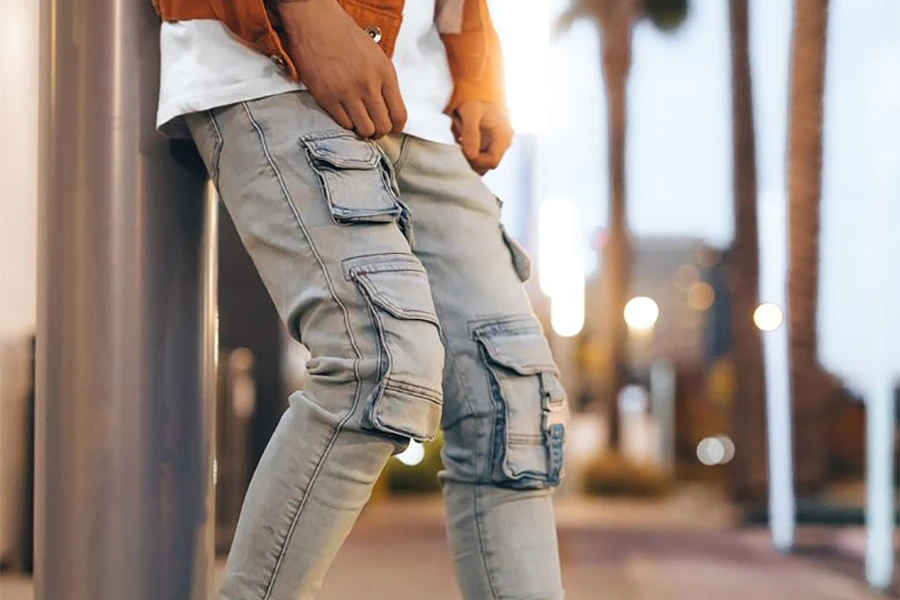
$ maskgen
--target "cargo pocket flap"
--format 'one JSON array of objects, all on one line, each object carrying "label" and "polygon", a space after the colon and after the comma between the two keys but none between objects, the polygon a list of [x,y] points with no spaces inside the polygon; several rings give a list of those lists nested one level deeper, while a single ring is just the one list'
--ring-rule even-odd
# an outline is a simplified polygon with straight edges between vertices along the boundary
[{"label": "cargo pocket flap", "polygon": [[439,325],[425,271],[400,263],[388,262],[381,264],[375,264],[351,270],[351,275],[363,288],[372,302],[377,306],[399,319],[414,319],[427,321]]},{"label": "cargo pocket flap", "polygon": [[427,395],[411,394],[403,388],[397,389],[391,386],[390,381],[385,388],[376,410],[372,411],[371,417],[374,423],[381,431],[421,441],[431,441],[434,437],[434,433],[439,427],[442,409],[440,398],[436,399]]},{"label": "cargo pocket flap", "polygon": [[475,333],[490,358],[494,363],[522,375],[528,375],[546,372],[557,374],[557,371],[548,342],[539,329],[528,329],[516,331],[510,331],[486,329]]},{"label": "cargo pocket flap", "polygon": [[304,142],[314,159],[340,169],[371,169],[376,167],[380,159],[378,152],[368,143],[352,137],[342,136],[320,139],[311,139]]}]

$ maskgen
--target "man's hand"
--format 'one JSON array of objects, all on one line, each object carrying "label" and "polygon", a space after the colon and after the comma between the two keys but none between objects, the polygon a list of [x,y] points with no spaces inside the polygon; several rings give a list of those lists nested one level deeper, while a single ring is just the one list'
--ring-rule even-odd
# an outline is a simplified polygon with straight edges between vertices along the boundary
[{"label": "man's hand", "polygon": [[499,105],[475,101],[462,103],[453,113],[453,132],[472,168],[480,175],[497,167],[511,144],[513,133],[506,110]]},{"label": "man's hand", "polygon": [[297,67],[302,81],[318,104],[332,116],[342,127],[355,131],[360,137],[377,139],[391,133],[400,133],[405,127],[407,112],[400,95],[396,74],[391,62],[373,40],[349,17],[335,0],[275,0],[287,36],[288,52]]}]

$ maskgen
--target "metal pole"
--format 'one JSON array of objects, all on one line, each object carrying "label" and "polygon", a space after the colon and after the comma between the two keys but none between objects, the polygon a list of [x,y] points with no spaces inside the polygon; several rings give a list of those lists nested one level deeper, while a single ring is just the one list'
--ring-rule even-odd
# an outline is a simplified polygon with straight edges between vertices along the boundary
[{"label": "metal pole", "polygon": [[790,552],[794,547],[796,527],[796,500],[794,491],[792,418],[790,388],[789,319],[787,308],[788,221],[786,195],[779,193],[767,193],[758,200],[760,246],[760,298],[779,307],[780,322],[756,323],[763,331],[762,337],[766,388],[766,426],[768,469],[768,492],[769,523],[773,547],[782,552]]},{"label": "metal pole", "polygon": [[213,553],[213,396],[215,381],[216,315],[215,292],[216,206],[193,146],[172,144],[153,130],[159,74],[158,21],[148,0],[43,0],[43,27],[37,367],[36,498],[36,600],[204,600],[210,595]]},{"label": "metal pole", "polygon": [[659,462],[666,473],[674,474],[675,468],[675,434],[676,370],[671,361],[657,360],[652,365],[650,371],[650,391],[652,400],[653,414],[657,424],[658,438],[657,443]]},{"label": "metal pole", "polygon": [[781,552],[790,552],[794,547],[796,524],[796,504],[793,485],[792,421],[789,386],[788,327],[786,323],[778,329],[763,334],[763,343],[766,379],[767,428],[769,475],[769,524],[773,546]]},{"label": "metal pole", "polygon": [[889,591],[893,578],[895,566],[894,533],[894,480],[895,466],[893,462],[894,432],[897,424],[895,409],[896,402],[893,382],[890,377],[882,377],[883,384],[871,390],[867,398],[867,465],[866,488],[866,577],[872,587],[885,592]]}]

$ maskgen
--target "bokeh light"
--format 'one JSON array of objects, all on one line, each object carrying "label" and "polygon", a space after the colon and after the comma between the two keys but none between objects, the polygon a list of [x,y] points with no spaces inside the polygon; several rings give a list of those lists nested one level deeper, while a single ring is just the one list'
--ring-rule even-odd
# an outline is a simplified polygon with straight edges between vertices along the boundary
[{"label": "bokeh light", "polygon": [[421,463],[425,455],[425,449],[423,445],[415,440],[411,440],[409,445],[406,450],[396,456],[397,460],[408,466],[415,466]]},{"label": "bokeh light", "polygon": [[648,297],[640,296],[631,299],[626,305],[624,309],[624,318],[630,329],[638,331],[645,331],[653,328],[657,321],[659,314],[659,308],[656,302]]},{"label": "bokeh light", "polygon": [[585,282],[580,261],[568,269],[573,273],[564,278],[565,285],[550,299],[551,309],[551,327],[556,334],[562,337],[572,337],[581,332],[585,322]]},{"label": "bokeh light", "polygon": [[711,307],[715,299],[715,293],[712,287],[708,283],[700,282],[692,285],[688,291],[687,298],[688,305],[693,309],[700,312],[705,311]]},{"label": "bokeh light", "polygon": [[755,324],[762,332],[772,332],[776,330],[783,324],[784,316],[782,309],[777,305],[773,303],[761,303],[754,312],[753,319]]},{"label": "bokeh light", "polygon": [[696,452],[699,461],[706,466],[725,465],[733,459],[735,452],[735,446],[730,437],[723,435],[705,437],[698,445]]},{"label": "bokeh light", "polygon": [[678,289],[687,290],[693,285],[699,281],[699,272],[696,266],[689,264],[681,264],[675,271],[673,275],[673,282]]},{"label": "bokeh light", "polygon": [[579,243],[579,221],[577,205],[572,199],[564,197],[549,197],[541,205],[539,211],[538,268],[538,278],[541,291],[550,298],[551,326],[554,332],[561,337],[573,337],[582,330],[585,320],[585,271],[582,248]]}]

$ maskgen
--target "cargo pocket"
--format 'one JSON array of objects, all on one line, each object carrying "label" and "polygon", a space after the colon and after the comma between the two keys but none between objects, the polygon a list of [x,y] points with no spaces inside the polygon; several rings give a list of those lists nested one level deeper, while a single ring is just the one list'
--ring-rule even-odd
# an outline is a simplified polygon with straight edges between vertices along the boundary
[{"label": "cargo pocket", "polygon": [[391,172],[391,166],[380,150],[373,143],[362,140],[343,132],[305,136],[300,140],[320,181],[334,221],[340,224],[369,223],[384,223],[396,221],[400,217],[402,210]]},{"label": "cargo pocket", "polygon": [[378,382],[366,408],[365,419],[367,425],[385,433],[422,441],[433,440],[441,418],[442,398],[441,386],[444,350],[440,339],[439,326],[426,273],[416,258],[403,255],[388,255],[349,267],[350,276],[366,299],[379,340],[379,371]]},{"label": "cargo pocket", "polygon": [[[526,250],[509,234],[506,228],[501,221],[499,226],[503,240],[509,251],[514,269],[520,281],[525,282],[532,276],[532,261]],[[498,196],[494,197],[498,207],[498,211],[502,213],[503,202]]]},{"label": "cargo pocket", "polygon": [[490,375],[493,398],[497,407],[496,440],[494,447],[494,476],[497,481],[513,487],[538,488],[558,485],[562,474],[563,464],[563,440],[568,412],[565,393],[560,382],[547,340],[532,316],[492,323],[477,328],[473,332]]},{"label": "cargo pocket", "polygon": [[500,226],[502,236],[505,244],[509,250],[514,269],[520,281],[525,282],[532,276],[532,262],[527,252],[508,232],[502,222]]}]

